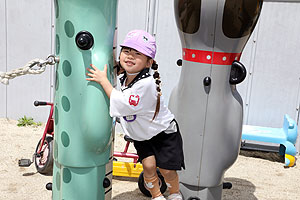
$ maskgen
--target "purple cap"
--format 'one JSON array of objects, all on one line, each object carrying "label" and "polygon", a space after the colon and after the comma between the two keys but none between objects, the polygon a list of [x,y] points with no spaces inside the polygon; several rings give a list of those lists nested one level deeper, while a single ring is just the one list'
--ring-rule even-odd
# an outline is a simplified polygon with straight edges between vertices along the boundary
[{"label": "purple cap", "polygon": [[146,32],[142,30],[135,30],[131,31],[127,34],[125,39],[121,45],[119,46],[123,47],[127,47],[132,48],[142,53],[147,56],[151,57],[153,59],[155,58],[156,50],[156,44],[155,39],[153,36]]}]

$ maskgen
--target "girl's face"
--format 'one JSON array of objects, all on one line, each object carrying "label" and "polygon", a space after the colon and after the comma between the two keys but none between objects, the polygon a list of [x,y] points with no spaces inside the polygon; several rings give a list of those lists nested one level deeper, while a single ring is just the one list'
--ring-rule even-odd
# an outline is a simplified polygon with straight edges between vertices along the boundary
[{"label": "girl's face", "polygon": [[130,48],[124,47],[123,47],[120,54],[120,63],[126,72],[131,73],[136,73],[141,71],[145,68],[149,68],[152,64],[153,60],[148,58],[148,57],[138,51],[135,50]]}]

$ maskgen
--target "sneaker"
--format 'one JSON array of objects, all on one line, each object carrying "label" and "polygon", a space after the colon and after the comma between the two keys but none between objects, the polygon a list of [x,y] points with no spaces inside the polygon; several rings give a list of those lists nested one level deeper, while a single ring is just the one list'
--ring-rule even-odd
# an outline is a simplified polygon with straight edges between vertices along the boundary
[{"label": "sneaker", "polygon": [[152,200],[167,200],[163,197],[165,196],[160,196],[153,199],[152,197]]},{"label": "sneaker", "polygon": [[172,194],[168,196],[168,200],[183,200],[183,198],[181,194],[182,193],[176,193]]}]

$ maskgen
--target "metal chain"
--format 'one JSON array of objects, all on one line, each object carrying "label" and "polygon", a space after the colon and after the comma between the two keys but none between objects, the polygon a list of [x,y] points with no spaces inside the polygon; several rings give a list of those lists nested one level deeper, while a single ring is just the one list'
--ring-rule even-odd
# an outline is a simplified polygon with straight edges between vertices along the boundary
[{"label": "metal chain", "polygon": [[[40,74],[44,72],[46,68],[46,65],[54,65],[57,63],[59,63],[59,58],[54,55],[50,54],[46,59],[46,60],[39,59],[35,59],[29,62],[23,67],[15,69],[9,72],[0,72],[0,82],[6,85],[10,84],[9,83],[9,79],[12,79],[16,77],[28,74]],[[36,69],[34,69],[35,66],[39,67]]]}]

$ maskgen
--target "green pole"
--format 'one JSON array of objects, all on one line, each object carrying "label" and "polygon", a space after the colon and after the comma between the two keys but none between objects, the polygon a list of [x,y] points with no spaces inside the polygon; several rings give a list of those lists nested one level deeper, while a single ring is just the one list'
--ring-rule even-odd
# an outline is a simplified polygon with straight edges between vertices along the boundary
[{"label": "green pole", "polygon": [[56,12],[56,56],[60,57],[60,62],[57,66],[55,91],[55,108],[54,112],[55,126],[54,149],[53,183],[52,187],[53,199],[58,200],[81,200],[85,199],[92,200],[98,200],[111,199],[105,197],[105,188],[112,188],[106,176],[105,167],[109,160],[111,147],[112,118],[109,115],[109,100],[106,95],[101,86],[94,82],[86,81],[86,69],[92,63],[102,70],[105,64],[108,64],[108,76],[112,82],[113,48],[113,42],[116,23],[116,18],[117,0],[55,0]]}]

